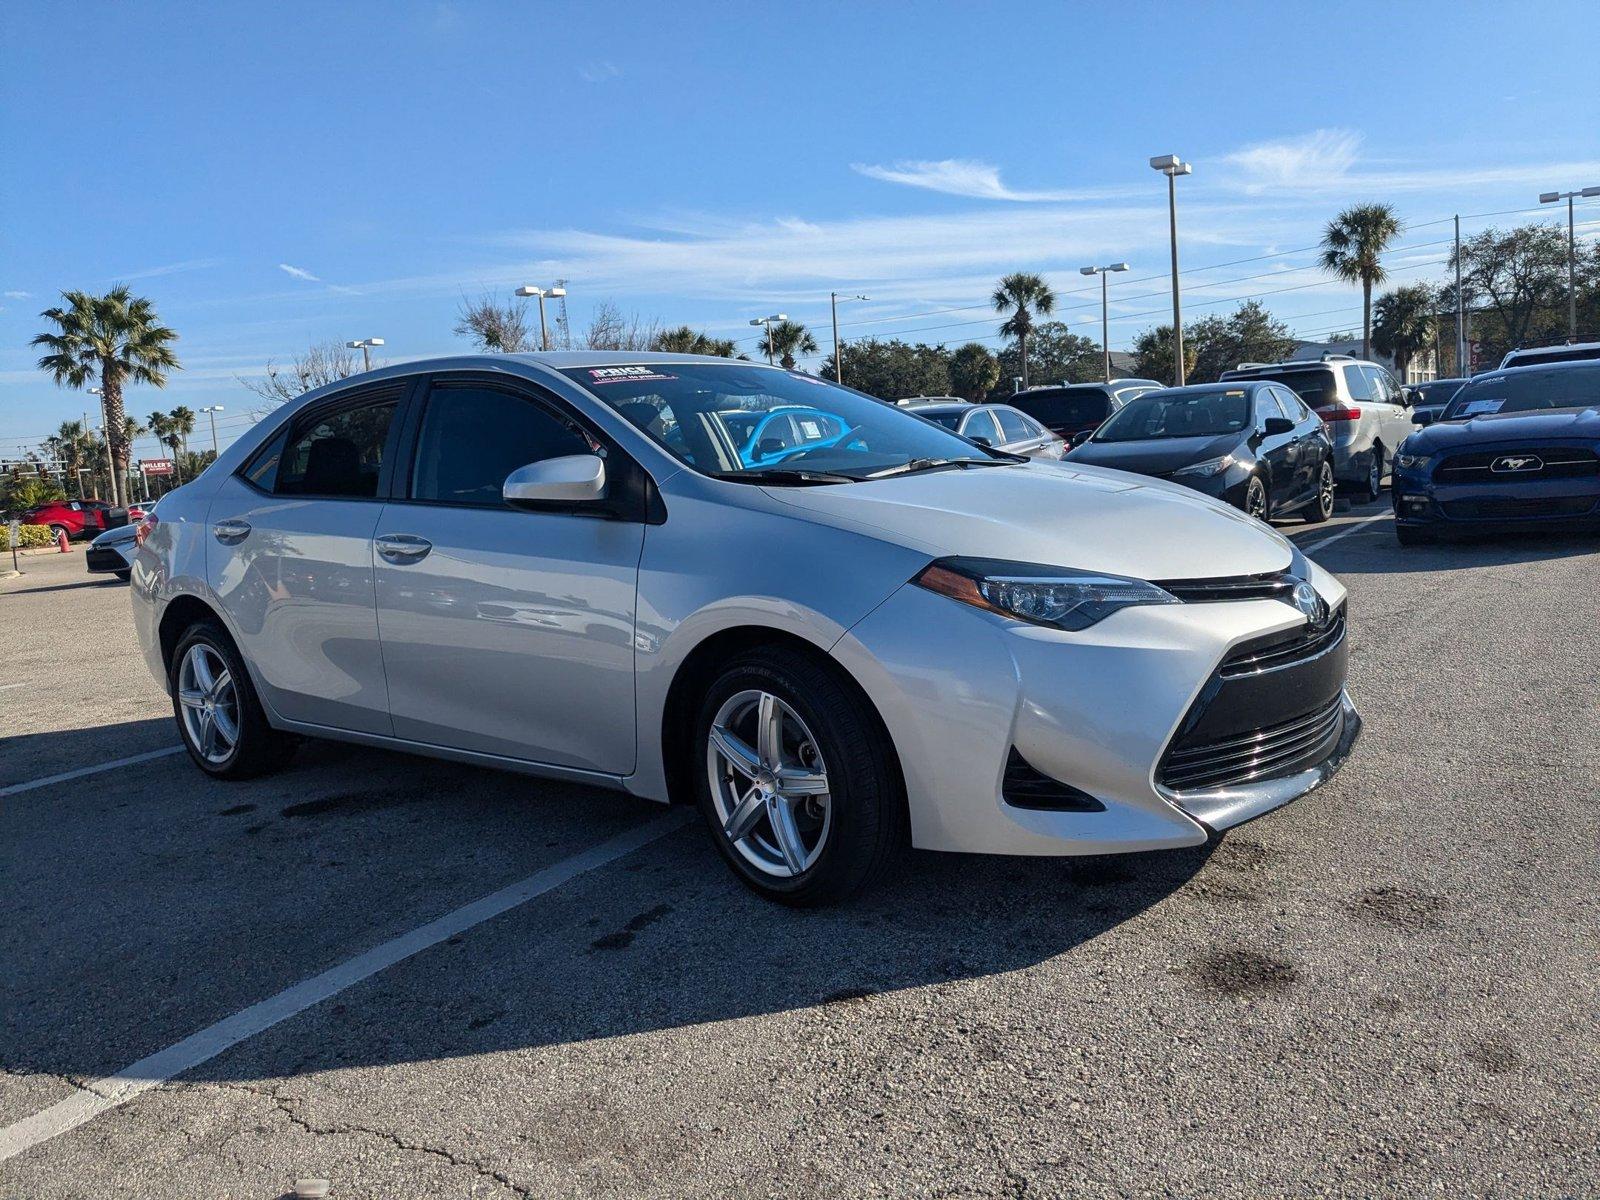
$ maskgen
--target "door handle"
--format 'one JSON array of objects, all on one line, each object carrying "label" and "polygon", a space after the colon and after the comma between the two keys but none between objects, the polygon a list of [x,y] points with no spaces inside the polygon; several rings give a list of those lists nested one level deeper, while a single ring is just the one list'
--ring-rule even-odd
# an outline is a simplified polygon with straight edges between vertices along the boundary
[{"label": "door handle", "polygon": [[431,543],[425,539],[413,535],[401,534],[379,535],[375,540],[375,546],[379,555],[392,563],[406,563],[419,561],[431,551]]},{"label": "door handle", "polygon": [[248,522],[241,520],[224,520],[216,522],[213,526],[213,535],[220,542],[224,544],[234,544],[243,540],[251,531],[251,527]]}]

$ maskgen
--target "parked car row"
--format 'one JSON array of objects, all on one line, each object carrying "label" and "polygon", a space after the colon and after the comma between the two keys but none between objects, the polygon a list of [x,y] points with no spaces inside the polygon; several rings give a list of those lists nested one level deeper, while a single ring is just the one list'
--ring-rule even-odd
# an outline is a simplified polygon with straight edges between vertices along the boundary
[{"label": "parked car row", "polygon": [[63,533],[71,540],[94,537],[104,530],[125,525],[143,518],[145,511],[141,505],[135,504],[124,509],[115,507],[100,499],[50,501],[33,507],[21,515],[21,523],[48,526],[55,537]]},{"label": "parked car row", "polygon": [[779,367],[691,356],[582,352],[412,362],[349,378],[279,407],[140,523],[132,562],[134,627],[152,672],[168,687],[179,732],[195,766],[213,777],[241,778],[282,765],[300,735],[335,738],[573,780],[698,805],[718,852],[760,894],[794,904],[837,900],[876,875],[903,842],[930,849],[1009,854],[1093,854],[1190,846],[1305,794],[1342,767],[1362,728],[1346,689],[1345,589],[1274,530],[1231,507],[1235,465],[1273,478],[1267,504],[1318,510],[1333,451],[1322,425],[1281,385],[1256,381],[1130,396],[1080,451],[1184,441],[1182,464],[1207,465],[1204,489],[1075,462],[1041,462],[963,437],[933,418]]}]

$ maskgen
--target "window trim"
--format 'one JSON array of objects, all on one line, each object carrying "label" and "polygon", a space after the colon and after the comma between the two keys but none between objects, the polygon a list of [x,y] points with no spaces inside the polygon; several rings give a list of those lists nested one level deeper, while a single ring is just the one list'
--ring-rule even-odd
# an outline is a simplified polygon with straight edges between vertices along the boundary
[{"label": "window trim", "polygon": [[[398,505],[528,515],[561,515],[660,524],[666,520],[666,510],[653,477],[629,452],[584,414],[552,390],[524,377],[500,373],[459,370],[434,372],[417,376],[411,393],[396,461],[397,468],[393,477],[389,502]],[[598,500],[522,507],[468,500],[421,499],[412,495],[422,424],[435,388],[470,387],[503,392],[536,406],[577,427],[601,445],[607,473],[608,497]]]},{"label": "window trim", "polygon": [[[283,500],[315,500],[387,503],[394,470],[395,456],[400,444],[400,428],[405,421],[415,384],[415,377],[403,377],[397,380],[363,384],[343,390],[291,415],[234,472],[234,476],[257,494]],[[249,478],[249,470],[282,438],[284,450],[310,424],[347,410],[391,401],[396,407],[387,429],[374,496],[333,495],[318,493],[281,493],[276,490],[278,479],[275,470],[272,489],[264,489]]]}]

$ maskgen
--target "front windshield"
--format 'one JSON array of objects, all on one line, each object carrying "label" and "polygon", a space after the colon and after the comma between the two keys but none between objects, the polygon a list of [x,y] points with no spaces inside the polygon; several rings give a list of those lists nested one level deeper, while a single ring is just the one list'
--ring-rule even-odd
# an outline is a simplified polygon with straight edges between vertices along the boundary
[{"label": "front windshield", "polygon": [[726,478],[787,482],[844,482],[953,464],[996,464],[1013,461],[1013,456],[987,451],[929,421],[830,382],[801,373],[743,364],[659,362],[634,365],[574,368],[563,372],[685,463],[705,473]]},{"label": "front windshield", "polygon": [[1243,430],[1250,421],[1250,403],[1245,389],[1166,389],[1134,397],[1104,423],[1092,438],[1096,442],[1120,442],[1185,437],[1208,437]]},{"label": "front windshield", "polygon": [[1442,416],[1443,420],[1468,419],[1477,416],[1557,409],[1573,409],[1600,405],[1600,361],[1593,365],[1571,366],[1549,369],[1528,369],[1480,376],[1465,384],[1453,398]]}]

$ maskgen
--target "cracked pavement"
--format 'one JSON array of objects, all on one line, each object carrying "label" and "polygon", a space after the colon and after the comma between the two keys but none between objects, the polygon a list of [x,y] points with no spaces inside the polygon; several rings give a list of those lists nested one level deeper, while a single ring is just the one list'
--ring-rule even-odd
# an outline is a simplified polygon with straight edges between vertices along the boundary
[{"label": "cracked pavement", "polygon": [[[1600,700],[1593,683],[1600,542],[1572,539],[1399,549],[1382,520],[1313,554],[1351,588],[1352,689],[1368,730],[1347,770],[1324,789],[1194,852],[1073,860],[1018,860],[914,854],[889,884],[838,910],[801,914],[765,905],[740,889],[693,825],[394,966],[0,1167],[0,1197],[283,1197],[297,1177],[328,1177],[335,1200],[357,1197],[1592,1195],[1600,1190],[1600,920]],[[173,756],[0,801],[1,1124],[8,1124],[283,987],[655,816],[654,807],[607,793],[342,746],[308,746],[288,772],[242,785],[215,784]],[[123,587],[82,580],[76,555],[25,562],[30,576],[0,586],[0,611],[39,632],[6,666],[4,784],[170,744],[169,709],[131,649]],[[1284,527],[1305,544],[1337,530]]]}]

